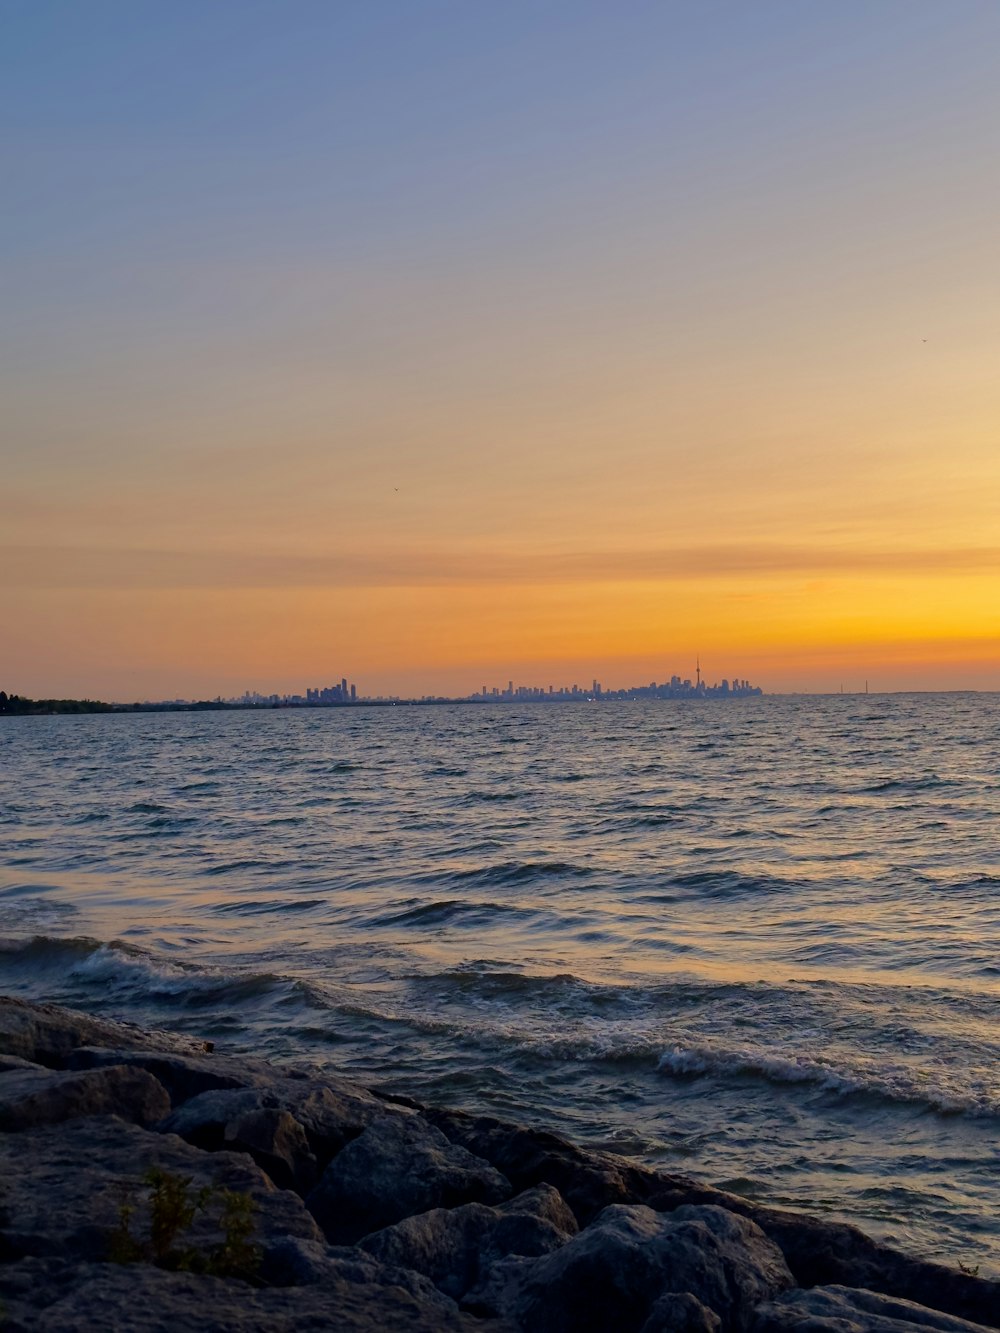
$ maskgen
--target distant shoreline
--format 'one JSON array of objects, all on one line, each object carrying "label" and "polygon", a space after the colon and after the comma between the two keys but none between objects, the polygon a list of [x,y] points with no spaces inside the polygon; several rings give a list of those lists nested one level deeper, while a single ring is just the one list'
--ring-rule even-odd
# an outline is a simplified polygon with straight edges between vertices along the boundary
[{"label": "distant shoreline", "polygon": [[653,698],[636,695],[624,697],[594,696],[519,699],[452,697],[381,699],[359,699],[350,703],[253,703],[218,701],[115,703],[90,700],[31,700],[13,696],[18,706],[0,702],[0,718],[71,715],[221,712],[264,712],[349,711],[362,708],[379,708],[453,706],[544,706],[595,704],[624,704],[638,702],[671,703],[708,703],[741,701],[747,698],[810,699],[892,697],[914,695],[987,695],[1000,693],[997,689],[905,690],[830,692],[792,691],[729,696],[714,694]]}]

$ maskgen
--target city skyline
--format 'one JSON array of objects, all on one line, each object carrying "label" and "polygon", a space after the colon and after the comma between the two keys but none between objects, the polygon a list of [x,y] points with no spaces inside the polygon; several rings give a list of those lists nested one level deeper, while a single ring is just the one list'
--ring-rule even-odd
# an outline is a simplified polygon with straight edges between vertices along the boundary
[{"label": "city skyline", "polygon": [[8,13],[0,59],[5,175],[12,203],[0,220],[4,296],[0,533],[5,600],[0,655],[8,690],[121,698],[238,694],[254,679],[290,693],[344,659],[373,694],[458,694],[489,680],[653,680],[663,660],[733,662],[768,691],[827,690],[876,678],[883,688],[1000,687],[1000,457],[996,448],[999,278],[996,250],[1000,6],[916,0],[638,5],[627,12],[590,0],[469,6],[450,0],[357,6],[198,4],[72,6],[39,0]]}]

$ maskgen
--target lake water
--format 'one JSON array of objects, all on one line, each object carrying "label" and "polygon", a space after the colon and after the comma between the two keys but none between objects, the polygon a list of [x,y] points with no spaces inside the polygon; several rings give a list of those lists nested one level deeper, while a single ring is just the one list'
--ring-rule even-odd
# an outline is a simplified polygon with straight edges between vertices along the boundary
[{"label": "lake water", "polygon": [[325,1064],[422,1099],[526,1120],[761,1199],[845,1218],[916,1253],[1000,1275],[1000,695],[901,695],[564,705],[501,705],[2,719],[0,727],[0,990],[203,1034],[239,1048]]}]

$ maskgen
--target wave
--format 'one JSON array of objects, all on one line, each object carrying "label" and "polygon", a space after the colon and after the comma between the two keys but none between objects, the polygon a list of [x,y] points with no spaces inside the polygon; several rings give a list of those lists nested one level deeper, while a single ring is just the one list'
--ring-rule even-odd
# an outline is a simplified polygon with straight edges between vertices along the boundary
[{"label": "wave", "polygon": [[940,1114],[951,1115],[963,1114],[975,1117],[1000,1117],[1000,1097],[994,1089],[949,1087],[945,1071],[941,1071],[938,1085],[934,1086],[931,1074],[920,1069],[859,1064],[854,1067],[841,1068],[832,1062],[792,1052],[776,1053],[750,1047],[732,1049],[705,1044],[676,1045],[661,1055],[657,1067],[662,1074],[678,1078],[710,1076],[725,1078],[756,1078],[779,1086],[801,1084],[814,1086],[818,1091],[844,1097],[852,1096],[867,1097],[888,1103],[915,1105]]},{"label": "wave", "polygon": [[227,915],[231,914],[253,916],[259,914],[285,914],[311,911],[326,906],[325,900],[317,899],[287,899],[285,900],[263,900],[228,902],[213,905],[211,910],[217,914]]},{"label": "wave", "polygon": [[929,774],[918,778],[888,778],[855,790],[867,794],[894,793],[909,793],[916,794],[926,791],[959,787],[966,785],[962,780],[943,778],[935,774]]},{"label": "wave", "polygon": [[[366,1031],[382,1040],[394,1029],[441,1038],[451,1047],[487,1052],[520,1070],[565,1067],[564,1078],[573,1081],[572,1066],[630,1067],[643,1079],[655,1073],[676,1080],[709,1078],[732,1093],[749,1079],[786,1089],[797,1085],[825,1097],[874,1099],[882,1104],[912,1106],[937,1114],[1000,1118],[1000,1091],[989,1060],[980,1053],[969,1062],[941,1055],[906,1064],[892,1053],[880,1061],[862,1049],[826,1056],[761,1044],[736,1045],[690,1033],[690,1024],[744,1006],[756,996],[768,1005],[761,1022],[772,1016],[769,997],[779,1002],[785,1029],[794,1012],[786,1007],[792,991],[696,980],[630,986],[589,982],[567,971],[541,975],[478,963],[407,977],[403,995],[313,982],[263,969],[218,968],[155,956],[123,940],[104,943],[87,936],[35,937],[0,941],[0,977],[18,993],[147,1021],[233,1034],[244,1045],[280,1039],[282,1052],[317,1030],[324,1043],[358,1041]],[[408,925],[481,924],[486,914],[525,911],[515,907],[447,900],[413,905],[378,922]],[[318,1028],[308,1015],[324,1011],[354,1022]],[[665,1035],[681,1011],[692,1015],[665,1050]]]},{"label": "wave", "polygon": [[481,903],[463,900],[442,900],[433,902],[418,904],[399,912],[394,912],[373,918],[370,924],[378,926],[399,925],[433,925],[457,922],[464,924],[476,924],[497,915],[535,915],[526,909],[507,904]]},{"label": "wave", "polygon": [[629,988],[588,983],[571,973],[533,974],[500,967],[470,964],[430,974],[413,976],[408,979],[416,989],[438,995],[450,991],[457,995],[488,1000],[534,1001],[544,1005],[563,1004],[569,999],[596,1002],[609,1006],[630,993]]},{"label": "wave", "polygon": [[664,812],[662,813],[635,816],[622,821],[624,827],[638,829],[663,827],[669,825],[675,825],[685,822],[684,816],[678,813]]},{"label": "wave", "polygon": [[506,790],[491,791],[487,790],[469,791],[461,800],[461,804],[466,805],[482,803],[505,802],[516,802],[523,798],[521,791]]},{"label": "wave", "polygon": [[238,872],[253,871],[264,869],[271,870],[286,868],[298,868],[300,863],[288,860],[280,861],[274,861],[258,858],[247,858],[218,864],[204,868],[202,873],[208,876],[220,876]]},{"label": "wave", "polygon": [[802,881],[767,875],[749,875],[736,871],[696,871],[675,876],[669,882],[667,891],[643,895],[635,900],[646,903],[670,903],[695,898],[724,899],[792,892],[805,887]]},{"label": "wave", "polygon": [[588,867],[577,863],[557,860],[522,861],[513,860],[460,869],[446,870],[436,873],[427,873],[412,877],[410,882],[419,885],[438,885],[449,884],[461,888],[517,886],[541,880],[586,878],[595,873]]},{"label": "wave", "polygon": [[0,940],[0,973],[19,974],[31,983],[35,997],[87,1004],[96,1009],[126,1006],[140,1015],[151,1005],[180,1009],[188,1007],[229,1011],[260,1001],[270,1005],[292,996],[308,1004],[313,1000],[311,989],[302,982],[267,971],[218,970],[182,962],[157,959],[142,949],[119,940],[103,943],[88,936],[54,937],[36,935],[26,941]]}]

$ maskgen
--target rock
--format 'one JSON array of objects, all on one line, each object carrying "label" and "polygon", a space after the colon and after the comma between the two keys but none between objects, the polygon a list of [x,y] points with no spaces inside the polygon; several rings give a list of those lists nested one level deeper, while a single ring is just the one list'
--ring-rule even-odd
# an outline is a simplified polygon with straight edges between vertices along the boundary
[{"label": "rock", "polygon": [[28,1066],[0,1074],[0,1131],[10,1132],[97,1114],[116,1115],[142,1125],[150,1125],[160,1120],[169,1108],[169,1099],[164,1088],[153,1076],[143,1070],[116,1066],[88,1072],[61,1072],[38,1066]]},{"label": "rock", "polygon": [[[662,1328],[670,1305],[657,1303],[669,1293],[687,1293],[720,1318],[722,1327],[737,1333],[747,1328],[754,1307],[791,1285],[791,1276],[778,1249],[754,1224],[716,1207],[684,1207],[672,1215],[658,1215],[647,1207],[614,1205],[603,1211],[592,1224],[553,1253],[535,1260],[502,1260],[485,1284],[467,1294],[470,1307],[503,1313],[530,1333],[638,1333],[655,1316]],[[697,1310],[687,1302],[684,1318],[690,1320]]]},{"label": "rock", "polygon": [[425,1110],[426,1117],[454,1141],[487,1160],[508,1177],[516,1191],[545,1180],[560,1190],[583,1226],[607,1203],[645,1204],[663,1213],[685,1205],[714,1205],[753,1220],[782,1251],[798,1286],[804,1287],[840,1283],[913,1299],[961,1318],[1000,1327],[1000,1284],[905,1255],[867,1236],[856,1227],[755,1203],[685,1177],[643,1167],[612,1154],[586,1151],[552,1134],[494,1119],[448,1110]]},{"label": "rock", "polygon": [[496,1211],[503,1215],[515,1216],[528,1215],[550,1223],[568,1237],[579,1230],[575,1216],[558,1190],[545,1183],[524,1191],[496,1206]]},{"label": "rock", "polygon": [[276,1103],[267,1100],[259,1088],[241,1088],[208,1090],[197,1095],[166,1116],[158,1127],[162,1132],[176,1134],[196,1147],[209,1151],[221,1150],[225,1142],[227,1127],[242,1117]]},{"label": "rock", "polygon": [[799,1286],[839,1285],[865,1289],[913,1301],[965,1320],[1000,1327],[1000,1282],[981,1279],[941,1265],[913,1258],[871,1239],[856,1227],[765,1208],[759,1223],[784,1251]]},{"label": "rock", "polygon": [[667,1292],[658,1299],[641,1329],[641,1333],[720,1333],[722,1326],[719,1316],[688,1292]]},{"label": "rock", "polygon": [[484,1161],[451,1142],[416,1114],[399,1114],[373,1122],[335,1156],[306,1202],[332,1242],[349,1244],[374,1231],[416,1214],[438,1207],[454,1207],[467,1202],[499,1202],[511,1194],[509,1182]]},{"label": "rock", "polygon": [[400,1287],[424,1303],[437,1306],[451,1316],[458,1310],[455,1302],[442,1293],[428,1278],[412,1270],[382,1263],[371,1256],[353,1247],[335,1247],[313,1241],[290,1238],[271,1247],[265,1256],[260,1277],[269,1286],[313,1286],[348,1280],[368,1284],[393,1285]]},{"label": "rock", "polygon": [[487,1237],[497,1220],[497,1214],[488,1206],[474,1203],[451,1209],[439,1208],[408,1218],[364,1238],[357,1247],[382,1262],[411,1269],[425,1276],[442,1291],[458,1301],[479,1278],[480,1260]]},{"label": "rock", "polygon": [[147,1265],[84,1264],[76,1267],[29,1259],[0,1270],[0,1296],[4,1300],[5,1333],[91,1333],[97,1329],[113,1329],[117,1333],[315,1333],[385,1333],[385,1329],[406,1333],[502,1333],[499,1325],[482,1325],[437,1301],[425,1301],[399,1286],[388,1283],[356,1281],[346,1275],[319,1286],[259,1290],[237,1281],[166,1271]]},{"label": "rock", "polygon": [[497,1261],[511,1255],[536,1257],[556,1250],[577,1230],[575,1219],[558,1192],[548,1187],[541,1187],[494,1207],[473,1203],[451,1208],[438,1208],[408,1218],[361,1239],[358,1248],[384,1262],[410,1269],[428,1277],[438,1288],[457,1300],[479,1282]]},{"label": "rock", "polygon": [[345,1090],[273,1076],[267,1085],[203,1092],[178,1107],[164,1123],[164,1128],[204,1147],[213,1148],[221,1146],[228,1126],[253,1110],[276,1109],[288,1111],[303,1128],[312,1149],[324,1164],[375,1120],[387,1120],[394,1115],[409,1119],[413,1112],[387,1109],[383,1103],[359,1089]]},{"label": "rock", "polygon": [[185,1054],[202,1054],[212,1049],[212,1044],[173,1033],[143,1030],[130,1023],[96,1018],[54,1005],[29,1003],[12,997],[0,996],[0,1052],[59,1069],[73,1050],[85,1046],[113,1047],[124,1050],[162,1051]]},{"label": "rock", "polygon": [[301,1194],[308,1192],[315,1184],[319,1174],[316,1159],[309,1146],[304,1129],[286,1110],[262,1108],[244,1114],[225,1127],[225,1146],[237,1151],[247,1151],[279,1189],[294,1189]]},{"label": "rock", "polygon": [[[180,1328],[380,1327],[450,1327],[459,1316],[447,1291],[460,1295],[468,1310],[517,1313],[526,1331],[607,1328],[627,1333],[740,1331],[755,1300],[759,1303],[758,1333],[774,1329],[951,1330],[1000,1325],[1000,1284],[898,1253],[850,1226],[768,1207],[607,1153],[586,1151],[555,1135],[485,1117],[430,1109],[397,1094],[367,1091],[340,1078],[212,1052],[209,1043],[0,996],[0,1289],[6,1329],[155,1328],[157,1292],[176,1305],[166,1322]],[[303,1288],[273,1297],[229,1281],[221,1288],[236,1291],[224,1322],[216,1325],[193,1293],[215,1291],[215,1279],[180,1277],[141,1265],[128,1268],[128,1298],[120,1296],[121,1272],[104,1264],[126,1197],[134,1199],[133,1235],[148,1235],[150,1166],[189,1180],[192,1195],[205,1186],[247,1193],[255,1204],[266,1280]],[[219,1244],[218,1192],[179,1241],[203,1249]],[[363,1240],[364,1251],[330,1247],[301,1199],[272,1182],[296,1186],[334,1240]],[[751,1222],[782,1250],[800,1291],[778,1295],[789,1280]],[[293,1312],[281,1302],[308,1287],[314,1294]],[[162,1115],[156,1129],[179,1129],[191,1142],[140,1127]],[[367,1293],[359,1305],[337,1299],[349,1286]]]},{"label": "rock", "polygon": [[325,1081],[304,1086],[300,1095],[284,1103],[303,1127],[320,1164],[324,1166],[350,1142],[376,1121],[386,1124],[391,1118],[401,1122],[416,1119],[414,1112],[400,1107],[388,1106],[380,1099],[365,1090],[342,1081],[332,1082]]},{"label": "rock", "polygon": [[46,1067],[20,1057],[15,1055],[8,1055],[0,1054],[0,1073],[21,1069],[33,1069],[37,1070],[46,1068]]},{"label": "rock", "polygon": [[505,1122],[486,1116],[474,1116],[459,1111],[430,1109],[425,1113],[428,1121],[443,1132],[450,1140],[487,1161],[508,1178],[515,1190],[521,1191],[545,1182],[559,1191],[573,1211],[580,1225],[585,1225],[609,1204],[643,1202],[629,1177],[628,1164],[610,1155],[584,1151],[558,1135]]},{"label": "rock", "polygon": [[[192,1192],[206,1186],[249,1194],[256,1208],[257,1241],[264,1247],[288,1235],[321,1240],[317,1226],[296,1194],[278,1190],[247,1156],[230,1152],[205,1154],[173,1135],[153,1133],[111,1116],[75,1120],[0,1136],[0,1178],[4,1183],[0,1224],[0,1260],[36,1255],[66,1259],[103,1261],[108,1257],[111,1238],[120,1226],[122,1202],[131,1195],[135,1208],[131,1232],[142,1237],[149,1234],[149,1216],[144,1174],[152,1167],[189,1179]],[[180,1240],[194,1246],[217,1244],[220,1237],[214,1212],[199,1216]]]},{"label": "rock", "polygon": [[927,1329],[940,1333],[988,1333],[984,1326],[938,1312],[904,1299],[864,1290],[835,1285],[807,1290],[792,1290],[758,1308],[753,1326],[754,1333],[790,1333],[794,1330],[802,1330],[806,1333],[924,1333]]},{"label": "rock", "polygon": [[223,1089],[230,1090],[257,1086],[271,1077],[271,1071],[265,1076],[259,1062],[244,1062],[228,1057],[207,1054],[199,1056],[166,1053],[150,1050],[133,1050],[84,1046],[71,1051],[65,1058],[65,1067],[72,1069],[90,1069],[122,1064],[143,1068],[158,1079],[168,1091],[172,1106],[176,1106],[204,1092]]},{"label": "rock", "polygon": [[412,1112],[387,1110],[383,1103],[359,1090],[342,1090],[274,1076],[266,1087],[205,1091],[177,1108],[159,1126],[166,1132],[176,1133],[198,1147],[212,1152],[224,1148],[248,1152],[281,1188],[295,1188],[301,1195],[311,1191],[329,1160],[376,1118],[384,1120],[394,1115],[409,1117]]}]

